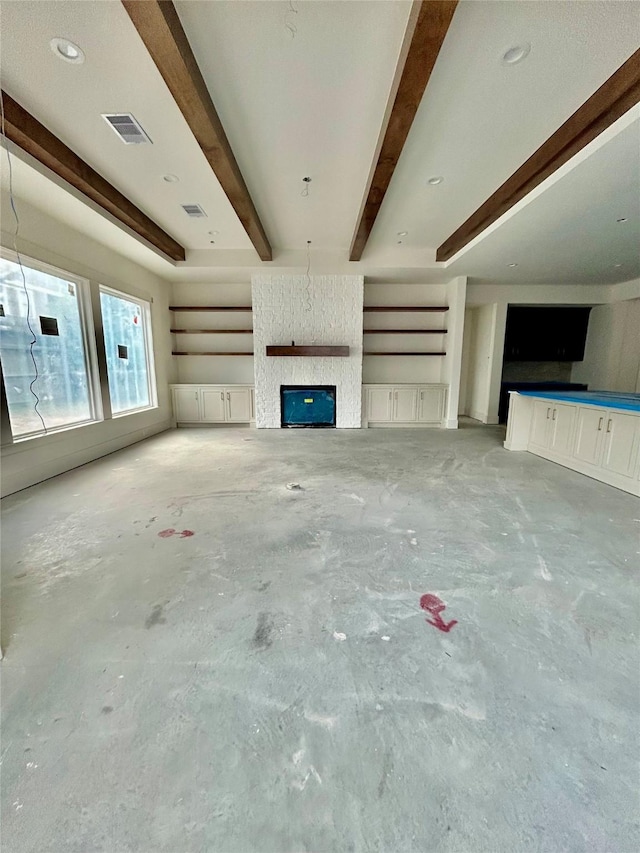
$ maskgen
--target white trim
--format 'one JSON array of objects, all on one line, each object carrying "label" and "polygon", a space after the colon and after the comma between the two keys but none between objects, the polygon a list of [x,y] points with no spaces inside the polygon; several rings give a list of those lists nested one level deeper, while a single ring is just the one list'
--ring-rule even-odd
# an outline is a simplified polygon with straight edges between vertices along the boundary
[{"label": "white trim", "polygon": [[[151,308],[152,300],[128,294],[106,285],[98,284],[98,290],[100,295],[104,293],[131,303],[140,308],[145,350],[145,358],[147,369],[147,381],[149,402],[147,406],[137,407],[116,412],[113,411],[113,404],[111,405],[112,419],[150,410],[158,407],[157,385],[153,350],[152,327]],[[102,303],[99,299],[100,313],[102,318]],[[108,366],[107,368],[107,384],[108,382]],[[104,322],[102,326],[104,335]]]},{"label": "white trim", "polygon": [[[95,331],[91,309],[90,283],[88,279],[10,248],[0,246],[0,257],[15,264],[75,285],[80,331],[83,347],[83,357],[87,382],[89,408],[91,417],[80,421],[74,421],[63,425],[15,435],[11,426],[12,444],[44,437],[50,434],[77,428],[105,420],[99,391],[100,387]],[[9,405],[7,400],[7,409],[9,412]]]}]

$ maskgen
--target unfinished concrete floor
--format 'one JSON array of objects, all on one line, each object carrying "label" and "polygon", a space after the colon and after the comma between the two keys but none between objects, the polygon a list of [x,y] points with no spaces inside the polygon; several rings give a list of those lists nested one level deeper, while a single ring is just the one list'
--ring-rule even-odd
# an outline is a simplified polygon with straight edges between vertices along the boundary
[{"label": "unfinished concrete floor", "polygon": [[[3,853],[74,853],[136,851],[152,853],[315,853],[352,851],[495,853],[522,851],[635,853],[640,847],[637,822],[639,661],[637,591],[640,542],[640,504],[636,498],[530,455],[503,451],[500,428],[466,428],[456,432],[429,430],[323,431],[186,430],[162,435],[7,499],[4,503]],[[429,592],[447,605],[438,615],[452,629],[441,632],[419,602]]]}]

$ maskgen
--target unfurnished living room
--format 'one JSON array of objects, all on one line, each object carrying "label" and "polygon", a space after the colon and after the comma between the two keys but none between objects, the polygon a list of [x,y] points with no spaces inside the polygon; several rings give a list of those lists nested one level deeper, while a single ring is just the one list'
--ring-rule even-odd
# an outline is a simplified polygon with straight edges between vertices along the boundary
[{"label": "unfurnished living room", "polygon": [[2,461],[1,784],[3,853],[634,853],[640,850],[640,600],[640,1],[561,0],[0,0],[1,102],[0,328]]}]

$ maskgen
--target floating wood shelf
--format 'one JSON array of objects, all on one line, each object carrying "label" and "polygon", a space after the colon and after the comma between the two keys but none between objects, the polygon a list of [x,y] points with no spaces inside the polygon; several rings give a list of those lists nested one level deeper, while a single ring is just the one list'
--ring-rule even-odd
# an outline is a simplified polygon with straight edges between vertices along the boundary
[{"label": "floating wood shelf", "polygon": [[289,346],[271,345],[266,347],[266,356],[297,356],[320,357],[345,357],[349,356],[349,346]]},{"label": "floating wood shelf", "polygon": [[363,356],[445,356],[447,352],[421,352],[415,351],[399,352],[377,351],[372,352],[364,352]]},{"label": "floating wood shelf", "polygon": [[363,312],[433,312],[431,313],[439,312],[441,313],[449,310],[448,306],[363,306]]},{"label": "floating wood shelf", "polygon": [[252,306],[169,306],[169,310],[180,312],[252,312]]},{"label": "floating wood shelf", "polygon": [[196,329],[171,329],[171,333],[176,334],[253,334],[253,329],[210,329],[206,330]]},{"label": "floating wood shelf", "polygon": [[180,356],[221,356],[225,357],[240,356],[248,356],[253,357],[253,352],[195,352],[177,351],[173,351],[171,355]]},{"label": "floating wood shelf", "polygon": [[362,334],[430,334],[443,335],[447,334],[447,330],[441,329],[365,329]]}]

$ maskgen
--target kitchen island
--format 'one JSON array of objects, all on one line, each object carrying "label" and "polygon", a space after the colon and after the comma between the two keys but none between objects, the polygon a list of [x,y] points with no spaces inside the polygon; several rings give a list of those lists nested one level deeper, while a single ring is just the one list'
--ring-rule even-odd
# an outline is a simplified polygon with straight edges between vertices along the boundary
[{"label": "kitchen island", "polygon": [[512,451],[527,451],[640,497],[640,394],[599,391],[567,391],[563,392],[521,391],[510,393],[510,397],[505,448]]}]

